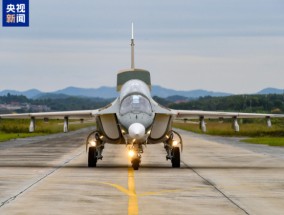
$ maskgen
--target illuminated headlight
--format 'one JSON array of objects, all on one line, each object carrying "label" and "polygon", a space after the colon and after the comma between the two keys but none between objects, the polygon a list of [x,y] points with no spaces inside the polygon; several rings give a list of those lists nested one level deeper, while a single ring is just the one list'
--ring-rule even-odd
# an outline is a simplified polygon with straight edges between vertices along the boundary
[{"label": "illuminated headlight", "polygon": [[151,131],[150,129],[147,133],[147,135],[150,135]]},{"label": "illuminated headlight", "polygon": [[128,153],[129,157],[133,157],[135,154],[134,150],[129,150]]},{"label": "illuminated headlight", "polygon": [[179,142],[175,140],[174,140],[172,144],[173,146],[177,146]]},{"label": "illuminated headlight", "polygon": [[89,142],[91,146],[96,146],[96,141],[92,140]]}]

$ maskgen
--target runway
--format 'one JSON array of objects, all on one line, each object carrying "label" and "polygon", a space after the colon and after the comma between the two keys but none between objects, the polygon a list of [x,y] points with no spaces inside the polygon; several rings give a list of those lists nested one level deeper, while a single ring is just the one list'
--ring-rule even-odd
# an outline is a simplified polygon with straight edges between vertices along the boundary
[{"label": "runway", "polygon": [[162,144],[147,146],[142,157],[141,168],[137,171],[133,171],[128,160],[125,145],[106,145],[103,155],[103,160],[98,162],[98,168],[88,168],[84,140],[90,129],[84,129],[79,131],[42,137],[29,138],[0,143],[0,215],[27,214],[136,214],[191,214],[195,215],[204,214],[233,214],[282,215],[284,210],[284,149],[242,144],[232,138],[210,137],[182,131],[181,133],[184,140],[184,150],[180,169],[172,169],[169,161],[165,159],[165,152]]}]

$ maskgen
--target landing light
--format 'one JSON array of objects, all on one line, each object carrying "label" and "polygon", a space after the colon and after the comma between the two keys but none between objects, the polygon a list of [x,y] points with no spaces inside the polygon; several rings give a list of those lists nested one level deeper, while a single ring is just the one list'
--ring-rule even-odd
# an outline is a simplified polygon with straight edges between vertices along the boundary
[{"label": "landing light", "polygon": [[177,146],[178,145],[178,141],[174,140],[172,144],[173,146]]},{"label": "landing light", "polygon": [[92,146],[96,146],[96,141],[92,140],[89,142],[91,145]]},{"label": "landing light", "polygon": [[135,154],[134,150],[129,150],[128,153],[129,157],[133,157]]}]

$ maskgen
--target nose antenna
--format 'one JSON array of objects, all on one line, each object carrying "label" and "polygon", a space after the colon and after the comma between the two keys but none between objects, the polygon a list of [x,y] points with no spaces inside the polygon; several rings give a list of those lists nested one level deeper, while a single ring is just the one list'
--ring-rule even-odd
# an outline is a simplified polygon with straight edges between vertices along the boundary
[{"label": "nose antenna", "polygon": [[131,45],[131,69],[134,69],[135,68],[134,63],[134,45],[135,47],[134,40],[134,32],[133,21],[132,23],[132,30]]}]

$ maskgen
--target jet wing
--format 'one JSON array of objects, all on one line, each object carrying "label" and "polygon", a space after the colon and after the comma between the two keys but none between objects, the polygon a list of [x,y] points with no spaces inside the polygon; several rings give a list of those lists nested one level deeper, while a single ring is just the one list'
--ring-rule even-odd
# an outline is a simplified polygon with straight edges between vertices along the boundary
[{"label": "jet wing", "polygon": [[85,119],[94,117],[98,115],[108,114],[112,114],[117,112],[118,106],[118,101],[117,99],[108,105],[99,109],[91,110],[86,110],[68,111],[48,112],[31,113],[13,114],[6,114],[0,115],[0,119],[20,119],[31,118],[42,119],[46,118],[51,119],[58,119],[68,117],[66,118],[73,119]]},{"label": "jet wing", "polygon": [[230,112],[224,112],[210,111],[190,110],[172,110],[175,114],[176,118],[185,118],[190,119],[209,118],[213,119],[216,118],[284,118],[284,114],[268,114],[250,113]]},{"label": "jet wing", "polygon": [[42,119],[44,118],[55,119],[67,117],[71,119],[82,119],[89,118],[93,117],[98,114],[99,110],[82,110],[78,111],[69,111],[49,112],[32,113],[14,114],[6,114],[0,115],[0,119],[16,119],[35,118]]}]

